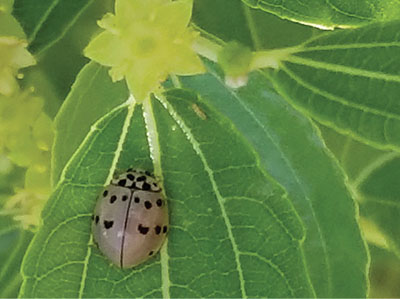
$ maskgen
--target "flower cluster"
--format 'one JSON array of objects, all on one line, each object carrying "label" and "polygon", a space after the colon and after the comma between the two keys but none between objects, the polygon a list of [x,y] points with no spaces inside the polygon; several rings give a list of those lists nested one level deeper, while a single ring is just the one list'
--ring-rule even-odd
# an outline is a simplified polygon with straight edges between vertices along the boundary
[{"label": "flower cluster", "polygon": [[15,194],[5,203],[5,209],[12,210],[16,220],[20,220],[25,228],[38,225],[40,217],[40,212],[51,191],[50,180],[50,159],[51,147],[53,140],[52,121],[43,111],[43,99],[33,95],[31,91],[19,91],[10,96],[0,96],[0,154],[4,156],[16,166],[26,168],[25,177],[25,183],[23,188],[15,188]]},{"label": "flower cluster", "polygon": [[2,174],[10,172],[15,168],[27,169],[20,174],[25,176],[23,186],[12,186],[14,193],[5,203],[4,208],[6,213],[12,214],[16,220],[20,221],[24,228],[31,228],[38,225],[41,211],[51,191],[50,180],[50,155],[53,138],[52,121],[43,111],[43,99],[34,95],[32,90],[21,91],[17,79],[19,69],[35,64],[34,58],[26,49],[27,43],[23,32],[19,24],[11,14],[11,7],[6,6],[4,0],[0,4],[0,159],[3,163],[0,170]]}]

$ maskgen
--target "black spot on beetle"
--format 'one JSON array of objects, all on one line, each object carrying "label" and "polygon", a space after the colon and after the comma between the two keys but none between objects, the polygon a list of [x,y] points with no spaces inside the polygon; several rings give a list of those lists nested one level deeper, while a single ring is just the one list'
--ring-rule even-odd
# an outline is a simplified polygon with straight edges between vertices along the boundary
[{"label": "black spot on beetle", "polygon": [[157,183],[153,183],[153,186],[156,187],[157,187]]},{"label": "black spot on beetle", "polygon": [[156,202],[157,206],[160,207],[161,207],[163,203],[162,199],[158,199]]},{"label": "black spot on beetle", "polygon": [[129,197],[125,195],[122,197],[122,201],[126,201],[128,198]]},{"label": "black spot on beetle", "polygon": [[97,216],[99,215],[95,216],[95,221],[97,225],[99,221],[99,216]]},{"label": "black spot on beetle", "polygon": [[118,181],[118,185],[124,187],[126,184],[126,179],[122,179]]},{"label": "black spot on beetle", "polygon": [[164,226],[163,229],[163,233],[166,233],[167,231],[167,226]]},{"label": "black spot on beetle", "polygon": [[149,201],[145,201],[144,206],[145,204],[146,209],[150,209],[152,206],[151,202]]},{"label": "black spot on beetle", "polygon": [[135,176],[131,174],[129,174],[128,173],[127,178],[132,181],[135,179]]},{"label": "black spot on beetle", "polygon": [[142,189],[146,191],[149,190],[150,190],[151,187],[150,184],[149,184],[145,182],[144,182],[142,186]]},{"label": "black spot on beetle", "polygon": [[110,221],[104,220],[104,227],[107,229],[111,228],[113,225],[114,221]]},{"label": "black spot on beetle", "polygon": [[155,231],[157,235],[160,234],[161,230],[161,226],[156,225],[158,226],[155,227]]},{"label": "black spot on beetle", "polygon": [[103,197],[106,197],[108,195],[108,191],[106,189],[103,193]]},{"label": "black spot on beetle", "polygon": [[138,182],[143,181],[147,180],[146,179],[146,176],[141,176],[137,178],[137,180]]},{"label": "black spot on beetle", "polygon": [[140,224],[138,226],[138,230],[141,234],[146,235],[148,233],[149,229],[149,227],[145,227]]},{"label": "black spot on beetle", "polygon": [[154,251],[150,251],[149,254],[149,256],[153,255]]},{"label": "black spot on beetle", "polygon": [[112,197],[111,195],[110,202],[112,204],[117,200],[117,196],[113,195]]},{"label": "black spot on beetle", "polygon": [[135,203],[139,203],[140,202],[140,198],[139,197],[135,197],[134,199]]}]

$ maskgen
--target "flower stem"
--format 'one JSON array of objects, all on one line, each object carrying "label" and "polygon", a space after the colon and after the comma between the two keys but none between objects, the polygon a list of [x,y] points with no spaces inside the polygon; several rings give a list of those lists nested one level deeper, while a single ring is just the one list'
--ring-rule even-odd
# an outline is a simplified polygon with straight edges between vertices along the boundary
[{"label": "flower stem", "polygon": [[195,52],[200,55],[214,62],[217,62],[217,57],[219,52],[222,48],[223,47],[214,42],[204,37],[200,36],[198,36],[194,41],[192,47]]},{"label": "flower stem", "polygon": [[[273,68],[277,69],[282,61],[286,60],[289,56],[297,52],[300,49],[297,47],[292,47],[290,48],[286,48],[269,50],[259,51],[254,51],[252,54],[252,59],[250,65],[250,71],[258,69],[267,68]],[[222,50],[223,46],[222,46],[211,40],[202,36],[198,36],[194,41],[192,47],[195,52],[200,55],[214,62],[217,62],[218,53]]]}]

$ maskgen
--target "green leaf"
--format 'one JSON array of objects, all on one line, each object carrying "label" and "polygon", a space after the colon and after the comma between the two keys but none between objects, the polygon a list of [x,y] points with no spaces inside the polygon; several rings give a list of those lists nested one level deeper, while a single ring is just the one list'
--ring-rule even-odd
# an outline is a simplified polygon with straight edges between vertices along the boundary
[{"label": "green leaf", "polygon": [[[336,131],[324,127],[322,131],[328,146],[333,150],[349,176],[349,184],[356,195],[360,206],[360,214],[363,232],[370,246],[371,263],[369,271],[370,285],[369,298],[398,297],[399,292],[400,266],[400,249],[398,237],[399,217],[400,213],[398,201],[394,195],[399,191],[396,179],[399,173],[398,169],[400,161],[398,152],[381,151],[358,142],[347,136],[340,135]],[[374,246],[378,245],[379,249]]]},{"label": "green leaf", "polygon": [[69,159],[76,150],[90,130],[91,125],[102,116],[108,112],[114,107],[123,102],[127,99],[128,93],[125,82],[121,81],[116,83],[112,82],[107,69],[93,62],[86,65],[77,76],[76,83],[72,86],[71,91],[62,106],[55,119],[55,126],[56,132],[52,156],[52,171],[53,185],[56,185],[62,170]]},{"label": "green leaf", "polygon": [[364,143],[359,142],[353,139],[348,135],[341,134],[331,128],[318,124],[327,147],[331,150],[344,170],[349,179],[350,182],[354,180],[359,176],[361,171],[371,163],[374,163],[374,161],[385,153],[383,151],[367,145]]},{"label": "green leaf", "polygon": [[226,42],[233,41],[237,41],[253,49],[265,49],[286,47],[297,45],[321,30],[284,20],[274,15],[261,10],[253,9],[247,6],[240,0],[195,0],[193,11],[192,20],[201,30],[213,35]]},{"label": "green leaf", "polygon": [[267,0],[241,0],[251,7],[260,9],[275,14],[279,17],[293,21],[311,25],[320,28],[325,28],[332,29],[335,27],[341,27],[345,28],[359,26],[377,20],[388,20],[398,18],[400,10],[400,3],[387,0],[365,0],[349,1],[335,0],[327,1],[313,0],[303,1],[289,0],[285,1]]},{"label": "green leaf", "polygon": [[[43,225],[36,235],[23,263],[24,284],[20,293],[20,297],[253,297],[309,297],[313,295],[304,266],[300,245],[304,232],[300,221],[285,193],[262,169],[255,153],[230,122],[191,93],[175,90],[162,97],[145,102],[143,106],[134,104],[131,99],[113,109],[98,120],[68,162],[62,173],[58,184],[43,213]],[[90,221],[98,192],[111,178],[115,171],[122,171],[131,166],[152,170],[153,166],[156,174],[162,178],[169,205],[171,228],[167,242],[156,257],[133,269],[122,270],[112,265],[91,242]],[[193,107],[200,109],[205,114],[205,119],[196,112]]]},{"label": "green leaf", "polygon": [[400,21],[388,23],[379,23],[353,30],[340,31],[326,34],[311,40],[299,47],[291,49],[292,54],[285,57],[278,70],[268,72],[269,76],[278,92],[297,108],[313,117],[320,122],[341,132],[350,134],[357,139],[380,148],[400,149],[400,109],[398,98],[400,91],[400,37],[398,33],[400,29]]},{"label": "green leaf", "polygon": [[29,43],[29,49],[32,53],[37,54],[45,50],[59,40],[71,27],[88,6],[94,2],[93,0],[70,0],[66,1],[52,0],[33,1],[29,0],[15,0],[14,3],[13,15],[18,19],[26,33]]},{"label": "green leaf", "polygon": [[246,22],[246,17],[243,10],[243,3],[239,0],[221,0],[217,1],[211,0],[195,0],[194,2],[192,18],[192,22],[206,31],[217,36],[221,39],[227,41],[235,40],[250,47],[252,46],[251,35],[248,26],[243,26]]},{"label": "green leaf", "polygon": [[0,298],[13,298],[17,297],[20,286],[22,282],[22,278],[20,274],[20,268],[22,259],[26,251],[26,249],[33,235],[31,232],[22,230],[9,216],[0,216],[0,294]]},{"label": "green leaf", "polygon": [[306,237],[302,245],[307,269],[317,297],[365,297],[367,290],[367,266],[368,260],[365,246],[360,234],[356,218],[356,213],[353,201],[344,183],[344,176],[337,164],[332,160],[332,156],[321,141],[319,133],[309,121],[271,90],[264,76],[257,72],[251,74],[249,82],[245,87],[235,90],[226,87],[221,76],[212,64],[208,64],[210,73],[202,76],[180,78],[183,86],[197,91],[209,104],[214,106],[222,113],[228,116],[260,156],[261,164],[287,191],[306,228]]},{"label": "green leaf", "polygon": [[386,153],[367,166],[360,174],[354,183],[355,187],[360,195],[360,211],[362,216],[378,225],[385,238],[388,243],[388,247],[400,258],[400,241],[398,236],[400,235],[400,200],[398,196],[400,189],[398,182],[398,178],[400,174],[400,157],[399,153]]}]

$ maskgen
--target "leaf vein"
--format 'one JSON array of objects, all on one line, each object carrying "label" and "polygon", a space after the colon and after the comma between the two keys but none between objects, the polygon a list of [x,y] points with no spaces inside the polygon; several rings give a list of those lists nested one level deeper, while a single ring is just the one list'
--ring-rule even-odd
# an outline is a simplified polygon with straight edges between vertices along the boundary
[{"label": "leaf vein", "polygon": [[400,121],[400,115],[392,114],[394,113],[384,112],[370,107],[355,103],[347,101],[345,99],[330,93],[326,91],[321,90],[315,86],[307,82],[296,75],[286,67],[282,66],[282,70],[290,77],[300,85],[314,93],[322,96],[328,99],[341,104],[348,107],[356,109],[362,112],[366,112],[377,115],[385,117],[389,117]]},{"label": "leaf vein", "polygon": [[307,66],[334,72],[339,72],[350,75],[355,76],[363,77],[392,82],[400,82],[400,76],[398,75],[386,74],[381,72],[355,68],[350,66],[341,65],[318,61],[293,55],[287,57],[286,60],[293,63]]},{"label": "leaf vein", "polygon": [[340,50],[361,49],[385,48],[390,47],[400,47],[400,42],[395,41],[397,42],[390,42],[368,43],[362,43],[344,44],[328,45],[314,46],[310,46],[308,47],[306,43],[304,48],[300,48],[292,53],[292,54],[316,51],[323,51]]},{"label": "leaf vein", "polygon": [[296,297],[295,292],[291,286],[284,272],[274,263],[270,260],[264,257],[259,255],[258,253],[248,252],[242,252],[241,255],[246,256],[254,257],[267,264],[275,271],[281,276],[288,288],[291,293],[292,297]]},{"label": "leaf vein", "polygon": [[55,0],[52,4],[48,6],[47,10],[44,12],[42,16],[39,20],[36,26],[32,32],[31,36],[29,38],[29,43],[33,41],[35,38],[37,34],[48,17],[58,4],[59,4],[60,0]]}]

